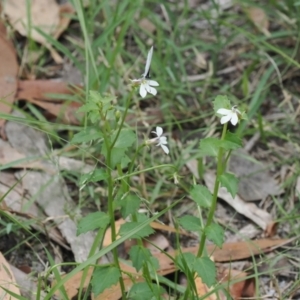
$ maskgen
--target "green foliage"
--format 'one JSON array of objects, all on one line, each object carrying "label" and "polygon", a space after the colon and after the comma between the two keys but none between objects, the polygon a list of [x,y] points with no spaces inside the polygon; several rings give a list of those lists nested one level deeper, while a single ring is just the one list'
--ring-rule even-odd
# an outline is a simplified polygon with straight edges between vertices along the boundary
[{"label": "green foliage", "polygon": [[93,276],[91,281],[92,287],[93,292],[96,296],[103,292],[106,289],[117,283],[121,274],[118,268],[113,266],[109,266],[105,267],[97,267],[94,271]]},{"label": "green foliage", "polygon": [[122,216],[124,219],[130,215],[136,213],[140,205],[141,200],[137,195],[129,193],[125,198],[120,200],[121,212]]},{"label": "green foliage", "polygon": [[223,245],[224,241],[224,232],[223,228],[219,225],[215,223],[213,223],[209,225],[204,230],[207,237],[210,240],[216,245],[220,247]]},{"label": "green foliage", "polygon": [[74,144],[85,143],[101,139],[104,137],[100,131],[98,125],[97,127],[91,126],[92,127],[88,127],[84,128],[79,132],[75,134],[70,142],[70,143]]},{"label": "green foliage", "polygon": [[209,257],[205,256],[203,257],[197,258],[194,263],[194,266],[195,270],[204,283],[209,287],[210,287],[215,284],[216,284],[216,268],[215,264]]},{"label": "green foliage", "polygon": [[[127,149],[127,148],[131,147],[136,140],[136,136],[132,130],[127,128],[122,128],[124,129],[121,129],[120,133],[117,139],[115,145],[114,143],[114,148],[118,148],[122,149],[123,148]],[[112,136],[111,142],[115,140],[117,135],[117,131],[115,131]]]},{"label": "green foliage", "polygon": [[185,252],[183,253],[182,253],[176,257],[176,263],[177,267],[185,273],[193,272],[194,270],[194,265],[196,260],[196,256],[193,254],[189,252]]},{"label": "green foliage", "polygon": [[213,102],[213,107],[216,114],[217,110],[221,108],[230,109],[232,108],[232,106],[227,96],[225,95],[218,95]]},{"label": "green foliage", "polygon": [[156,284],[151,284],[151,288],[148,283],[144,282],[140,282],[142,283],[138,283],[134,284],[130,290],[128,299],[135,300],[139,300],[143,299],[144,300],[148,300],[161,299],[161,295],[165,292],[164,289]]},{"label": "green foliage", "polygon": [[102,212],[93,212],[95,213],[91,213],[81,219],[78,224],[77,231],[77,235],[79,235],[86,232],[101,228],[105,228],[109,223],[109,217],[106,213]]},{"label": "green foliage", "polygon": [[[128,129],[121,129],[121,130],[118,136],[117,137],[118,132],[116,129],[110,137],[110,145],[117,139],[112,149],[109,150],[110,155],[111,159],[111,168],[115,168],[117,164],[121,164],[121,167],[124,168],[127,166],[130,161],[130,159],[126,154],[127,149],[132,146],[136,139],[136,137],[132,130]],[[102,153],[107,159],[108,155],[107,147],[106,143],[103,143],[102,148]]]},{"label": "green foliage", "polygon": [[108,175],[106,169],[100,168],[102,169],[96,169],[90,173],[84,174],[83,173],[80,179],[80,183],[79,184],[80,186],[85,184],[88,182],[100,182],[107,179],[108,177]]},{"label": "green foliage", "polygon": [[138,245],[136,245],[131,248],[129,252],[129,255],[133,265],[137,271],[138,272],[140,271],[144,264],[148,262],[152,256],[150,250],[142,246]]},{"label": "green foliage", "polygon": [[230,193],[233,198],[236,196],[238,189],[238,179],[234,174],[230,173],[224,173],[220,176],[219,180],[221,184],[221,186],[226,188],[229,193]]},{"label": "green foliage", "polygon": [[203,228],[201,228],[201,224],[199,218],[198,218],[194,216],[187,215],[182,217],[179,220],[179,222],[184,229],[191,231],[199,231]]},{"label": "green foliage", "polygon": [[101,116],[104,117],[107,113],[109,110],[113,109],[111,102],[116,99],[113,96],[109,95],[102,96],[99,92],[91,90],[89,93],[89,97],[87,98],[87,102],[78,109],[78,113],[83,112],[87,113],[89,119],[93,124],[100,121],[101,120]]},{"label": "green foliage", "polygon": [[219,149],[221,146],[222,145],[220,140],[216,138],[210,137],[208,138],[203,139],[200,141],[200,145],[199,154],[201,154],[203,156],[215,156],[215,158],[218,154]]},{"label": "green foliage", "polygon": [[208,189],[208,188],[202,185],[196,185],[191,189],[190,194],[191,198],[201,207],[205,208],[209,208],[211,206],[212,200],[212,195]]},{"label": "green foliage", "polygon": [[235,150],[242,147],[242,141],[240,137],[236,134],[232,133],[229,131],[227,131],[226,134],[225,139],[221,141],[221,146],[226,150]]},{"label": "green foliage", "polygon": [[[127,234],[132,230],[139,227],[142,223],[143,222],[128,222],[126,223],[121,225],[120,232],[118,233],[122,236],[126,235]],[[131,238],[139,238],[146,237],[154,233],[154,231],[149,224],[142,229],[138,231],[138,232],[131,236]]]}]

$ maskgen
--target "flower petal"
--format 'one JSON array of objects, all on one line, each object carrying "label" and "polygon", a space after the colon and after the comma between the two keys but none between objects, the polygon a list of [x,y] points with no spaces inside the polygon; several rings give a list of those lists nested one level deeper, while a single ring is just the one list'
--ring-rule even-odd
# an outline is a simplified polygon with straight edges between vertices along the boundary
[{"label": "flower petal", "polygon": [[158,137],[161,137],[162,133],[163,135],[163,131],[162,127],[157,126],[156,129],[155,133],[156,133]]},{"label": "flower petal", "polygon": [[147,92],[150,93],[155,96],[157,94],[157,90],[149,85],[147,85],[146,88]]},{"label": "flower petal", "polygon": [[225,124],[226,123],[232,118],[232,114],[228,114],[224,116],[221,118],[221,124]]},{"label": "flower petal", "polygon": [[227,115],[231,113],[232,111],[233,110],[223,109],[225,108],[221,108],[217,110],[217,113],[223,115]]},{"label": "flower petal", "polygon": [[159,86],[158,82],[157,82],[153,80],[149,80],[147,81],[149,85],[154,86]]},{"label": "flower petal", "polygon": [[159,139],[159,144],[167,144],[167,138],[165,136],[161,136]]},{"label": "flower petal", "polygon": [[142,98],[144,98],[147,94],[147,92],[145,84],[141,84],[140,87],[139,92]]},{"label": "flower petal", "polygon": [[163,150],[166,154],[169,154],[169,150],[167,146],[163,145],[161,145],[161,146]]},{"label": "flower petal", "polygon": [[238,117],[237,113],[233,113],[232,116],[231,121],[232,125],[234,125],[235,126],[238,122]]}]

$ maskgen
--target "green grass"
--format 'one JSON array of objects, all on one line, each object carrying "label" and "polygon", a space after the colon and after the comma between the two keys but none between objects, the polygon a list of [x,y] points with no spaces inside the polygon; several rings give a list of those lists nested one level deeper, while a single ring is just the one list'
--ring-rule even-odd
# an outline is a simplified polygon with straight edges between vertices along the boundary
[{"label": "green grass", "polygon": [[[300,173],[299,164],[299,93],[299,44],[300,6],[297,1],[235,1],[234,6],[219,13],[218,18],[214,17],[218,4],[214,0],[191,8],[188,1],[161,2],[157,0],[117,1],[113,4],[108,0],[91,0],[86,8],[80,0],[72,0],[76,13],[70,26],[60,39],[56,40],[37,29],[62,56],[69,59],[82,74],[84,79],[85,100],[78,95],[78,101],[86,102],[89,90],[96,90],[102,93],[111,93],[116,96],[118,109],[123,113],[130,79],[139,78],[143,71],[145,59],[149,48],[154,44],[154,52],[151,68],[151,78],[160,83],[157,96],[140,100],[137,92],[134,96],[134,103],[128,111],[132,118],[126,126],[138,131],[140,142],[144,139],[143,134],[148,137],[155,126],[162,126],[169,135],[171,154],[167,157],[154,147],[150,150],[145,148],[139,159],[143,169],[150,169],[146,174],[136,174],[140,180],[131,181],[131,186],[144,200],[143,206],[152,211],[168,209],[168,203],[181,199],[195,180],[185,166],[186,156],[200,157],[197,151],[199,139],[209,135],[219,136],[221,128],[217,119],[213,116],[212,101],[219,94],[227,95],[232,102],[247,110],[248,119],[239,126],[238,133],[246,143],[257,131],[262,135],[250,155],[262,154],[263,160],[272,172],[277,174],[288,170],[280,180],[286,191],[282,196],[269,200],[268,209],[278,221],[280,237],[299,237],[299,194],[295,195],[295,183]],[[52,151],[59,150],[61,154],[92,162],[98,169],[105,166],[99,155],[101,149],[98,145],[84,144],[64,153],[73,135],[90,125],[88,119],[84,118],[80,126],[74,126],[48,122],[40,110],[29,103],[22,108],[27,114],[25,119],[0,114],[5,119],[24,123],[46,133],[53,146]],[[79,207],[106,207],[106,194],[98,183],[89,183],[75,197]],[[262,8],[268,17],[270,36],[266,36],[256,28],[247,15],[247,9],[254,6]],[[106,249],[102,250],[74,269],[66,278],[83,269],[122,242],[119,240]],[[181,178],[181,184],[175,190],[171,171],[167,169],[151,169],[155,165],[174,163]],[[81,175],[66,172],[62,174],[75,190],[82,188],[80,181]],[[203,70],[197,64],[197,55],[202,55],[210,66],[211,70]],[[138,23],[145,18],[155,26],[155,32],[149,32]],[[46,299],[50,299],[53,292],[61,288],[66,279],[60,280],[58,272],[54,273],[60,283],[51,289]],[[18,222],[4,215],[1,223],[4,227],[12,222],[16,222],[12,228],[17,232]],[[295,275],[293,286],[284,295],[287,299],[300,281]],[[292,95],[291,101],[283,103],[283,88]],[[49,53],[45,52],[38,67],[45,68]],[[267,115],[283,112],[282,119],[266,119]],[[259,282],[260,271],[254,266],[253,276]],[[200,80],[188,80],[188,76],[204,74]],[[27,46],[29,50],[35,50],[35,44],[29,41]],[[223,74],[218,73],[228,68],[234,68]],[[22,60],[22,49],[18,48],[18,52]],[[176,211],[170,210],[169,215],[176,215]],[[206,161],[207,168],[211,167],[210,161]],[[189,148],[189,142],[195,146]],[[0,168],[9,169],[9,165]],[[183,200],[181,206],[187,205]],[[285,229],[287,223],[290,229]]]}]

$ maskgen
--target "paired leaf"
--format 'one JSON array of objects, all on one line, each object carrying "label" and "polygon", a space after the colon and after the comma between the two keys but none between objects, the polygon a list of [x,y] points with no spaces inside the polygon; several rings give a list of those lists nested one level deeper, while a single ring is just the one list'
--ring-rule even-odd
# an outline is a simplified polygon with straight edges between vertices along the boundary
[{"label": "paired leaf", "polygon": [[144,282],[140,282],[133,285],[129,293],[128,299],[135,300],[142,300],[140,299],[146,300],[161,299],[161,295],[165,292],[164,289],[156,284],[151,284],[151,287],[149,287],[148,283]]},{"label": "paired leaf", "polygon": [[208,188],[202,185],[195,185],[190,192],[190,195],[195,202],[201,207],[205,208],[209,208],[211,206],[212,200],[212,195],[208,189]]},{"label": "paired leaf", "polygon": [[103,292],[106,289],[117,283],[121,275],[117,267],[111,266],[107,266],[109,267],[100,267],[96,268],[93,274],[92,281],[91,279],[92,288],[93,292],[96,296]]},{"label": "paired leaf", "polygon": [[186,215],[179,219],[179,222],[184,229],[191,231],[199,231],[201,230],[201,226],[199,218],[198,218],[194,216]]},{"label": "paired leaf", "polygon": [[99,126],[98,128],[94,127],[88,127],[84,129],[83,129],[79,132],[75,134],[74,135],[70,143],[74,144],[85,143],[89,142],[103,138],[103,136],[99,129]]},{"label": "paired leaf", "polygon": [[227,132],[225,138],[222,142],[221,140],[221,147],[225,149],[226,150],[235,150],[242,147],[242,142],[241,138],[237,135],[228,131]]},{"label": "paired leaf", "polygon": [[150,261],[151,255],[152,257],[150,250],[144,247],[137,245],[131,248],[129,252],[129,255],[133,265],[137,271],[138,272],[140,271],[144,264],[145,263],[148,261]]},{"label": "paired leaf", "polygon": [[223,228],[219,225],[214,223],[206,227],[204,231],[208,239],[213,242],[213,243],[219,247],[223,247],[222,246],[224,242],[224,232]]},{"label": "paired leaf", "polygon": [[[121,227],[119,233],[122,236],[127,234],[134,229],[135,229],[140,226],[144,222],[128,222],[126,223],[121,225]],[[154,231],[151,227],[150,225],[147,225],[130,237],[133,238],[141,238],[146,237],[154,233]]]},{"label": "paired leaf", "polygon": [[105,169],[101,168],[103,169],[96,169],[92,172],[91,173],[83,174],[82,175],[80,179],[80,185],[83,185],[89,182],[99,182],[107,179],[108,175]]},{"label": "paired leaf", "polygon": [[[126,128],[122,128],[120,133],[116,142],[114,146],[114,148],[124,148],[126,149],[130,147],[135,142],[136,138],[136,136],[132,130]],[[116,130],[112,136],[111,142],[112,141],[114,141],[116,137],[117,133]]]},{"label": "paired leaf", "polygon": [[199,151],[202,156],[211,156],[216,157],[218,154],[219,149],[221,146],[221,140],[220,140],[216,138],[211,137],[203,139],[200,142],[200,147]]},{"label": "paired leaf", "polygon": [[215,284],[216,284],[216,270],[215,263],[208,257],[200,257],[195,260],[194,267],[199,276],[205,284],[209,287],[210,287]]},{"label": "paired leaf", "polygon": [[213,105],[215,113],[216,113],[218,109],[223,108],[227,109],[231,109],[232,106],[227,96],[225,95],[218,95],[213,102]]},{"label": "paired leaf", "polygon": [[85,217],[84,217],[79,221],[77,229],[77,235],[79,235],[86,232],[101,228],[105,228],[109,223],[109,216],[103,212],[95,212],[89,214]]},{"label": "paired leaf", "polygon": [[194,264],[196,260],[196,256],[193,254],[189,252],[184,252],[186,253],[182,253],[176,257],[176,263],[177,267],[185,273],[192,272],[194,271]]},{"label": "paired leaf", "polygon": [[120,203],[121,208],[121,212],[122,216],[124,219],[128,216],[134,213],[136,213],[140,205],[141,199],[137,196],[133,194],[128,194],[124,199],[120,200],[119,205]]},{"label": "paired leaf", "polygon": [[221,184],[221,186],[226,188],[229,193],[230,193],[233,198],[236,196],[238,189],[238,179],[234,174],[230,173],[224,173],[220,176],[219,180]]}]

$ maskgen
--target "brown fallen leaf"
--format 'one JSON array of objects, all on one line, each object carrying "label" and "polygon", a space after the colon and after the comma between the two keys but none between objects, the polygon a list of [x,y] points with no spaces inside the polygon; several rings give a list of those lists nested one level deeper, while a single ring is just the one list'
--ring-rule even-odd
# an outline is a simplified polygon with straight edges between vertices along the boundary
[{"label": "brown fallen leaf", "polygon": [[266,171],[267,167],[262,163],[258,161],[253,159],[246,151],[242,150],[238,150],[233,153],[230,158],[229,165],[229,170],[235,174],[239,179],[238,193],[241,198],[246,201],[261,200],[265,198],[270,195],[281,195],[284,191],[280,186],[276,180]]},{"label": "brown fallen leaf", "polygon": [[94,169],[94,167],[83,162],[78,160],[67,157],[51,155],[51,157],[35,156],[27,156],[23,153],[21,153],[17,150],[12,147],[9,143],[5,141],[0,138],[0,164],[2,167],[22,169],[33,169],[42,170],[47,173],[52,175],[57,174],[60,170],[75,171],[86,174],[92,172]]},{"label": "brown fallen leaf", "polygon": [[25,220],[34,220],[34,222],[31,222],[31,226],[35,229],[44,233],[48,237],[66,249],[70,251],[70,248],[62,237],[60,233],[57,229],[53,227],[50,222],[45,222],[47,217],[39,207],[35,203],[30,201],[27,196],[20,182],[17,181],[14,175],[10,172],[1,171],[0,178],[0,193],[1,197],[5,196],[2,200],[0,207],[0,209],[8,214],[16,215]]},{"label": "brown fallen leaf", "polygon": [[8,300],[12,299],[12,296],[6,292],[3,288],[4,288],[18,295],[20,295],[20,291],[18,287],[13,273],[10,268],[10,266],[0,251],[0,298],[3,300]]},{"label": "brown fallen leaf", "polygon": [[254,297],[255,295],[255,278],[249,278],[247,273],[245,272],[240,271],[232,269],[218,269],[218,273],[217,277],[219,282],[224,283],[228,283],[229,287],[229,291],[230,295],[234,300],[238,300],[243,298],[244,297]]},{"label": "brown fallen leaf", "polygon": [[[195,285],[197,290],[197,293],[198,297],[204,296],[208,294],[210,291],[210,290],[207,286],[207,285],[203,283],[201,278],[197,276],[194,281],[195,281]],[[210,300],[217,300],[217,299],[221,300],[225,300],[225,297],[224,299],[219,297],[217,298],[216,294],[214,293],[210,295],[205,297],[205,299]]]},{"label": "brown fallen leaf", "polygon": [[[60,56],[48,42],[47,39],[35,29],[38,28],[43,31],[43,32],[56,38],[67,28],[71,19],[69,15],[75,11],[70,4],[64,4],[61,8],[55,0],[31,0],[30,5],[30,23],[28,20],[27,6],[26,1],[12,0],[4,2],[3,7],[4,14],[7,16],[10,23],[21,35],[30,37],[32,39],[42,44],[47,47],[56,63],[61,63],[64,61]],[[29,28],[29,23],[30,25],[30,31]]]},{"label": "brown fallen leaf", "polygon": [[68,84],[64,82],[56,80],[20,80],[18,83],[18,87],[16,97],[18,99],[25,99],[34,98],[35,100],[39,100],[55,102],[60,102],[63,100],[51,97],[47,94],[54,94],[71,95],[75,93]]},{"label": "brown fallen leaf", "polygon": [[[10,269],[11,269],[13,273],[19,288],[22,296],[29,300],[36,300],[37,298],[36,294],[38,289],[37,284],[33,279],[31,275],[27,274],[15,267],[11,265],[10,264]],[[46,297],[46,293],[42,290],[40,290],[40,299],[44,299],[45,295]]]},{"label": "brown fallen leaf", "polygon": [[[11,112],[14,101],[17,88],[17,77],[19,68],[17,60],[16,52],[12,44],[6,37],[6,29],[4,25],[0,22],[0,76],[0,112],[4,114],[8,114]],[[4,128],[5,120],[0,118],[0,136],[5,139],[6,139]]]},{"label": "brown fallen leaf", "polygon": [[[70,245],[75,257],[76,262],[82,262],[87,258],[94,239],[94,232],[89,232],[77,236],[77,225],[70,215],[74,217],[80,215],[80,211],[76,204],[70,197],[66,184],[59,174],[52,175],[42,172],[32,171],[21,171],[15,173],[16,178],[20,180],[24,189],[26,189],[30,195],[35,197],[35,201],[45,213],[56,224],[63,236]],[[51,152],[46,143],[46,136],[42,133],[26,125],[10,121],[6,125],[5,129],[10,143],[15,150],[22,151],[25,155],[36,156],[43,156],[47,157]],[[24,116],[19,112],[13,112],[14,116],[20,117]]]},{"label": "brown fallen leaf", "polygon": [[249,18],[258,29],[267,36],[270,36],[269,27],[269,22],[268,17],[263,9],[262,9],[258,7],[250,7],[245,10]]},{"label": "brown fallen leaf", "polygon": [[74,101],[65,101],[61,99],[51,97],[51,94],[62,95],[72,95],[76,92],[77,94],[82,89],[78,86],[76,91],[64,82],[53,80],[26,80],[24,81],[19,81],[18,85],[18,89],[16,99],[26,100],[44,109],[54,116],[60,118],[65,122],[69,124],[73,124],[77,125],[80,124],[80,114],[77,114],[77,110],[82,104]]}]

